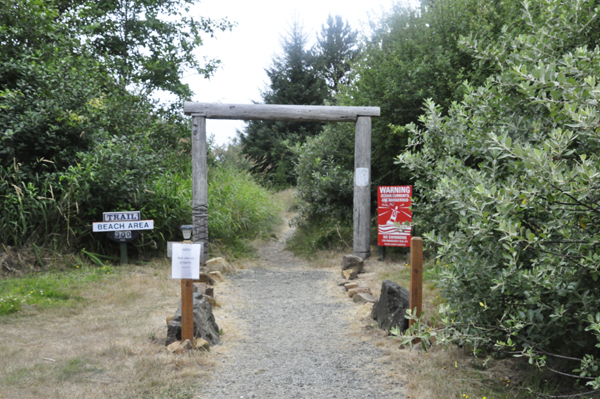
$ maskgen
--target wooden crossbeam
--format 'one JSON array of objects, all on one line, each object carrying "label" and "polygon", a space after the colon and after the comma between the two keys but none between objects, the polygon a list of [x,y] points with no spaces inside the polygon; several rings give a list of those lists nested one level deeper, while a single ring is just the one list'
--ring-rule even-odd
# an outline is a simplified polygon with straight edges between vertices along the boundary
[{"label": "wooden crossbeam", "polygon": [[210,119],[266,120],[318,122],[355,122],[361,116],[380,116],[380,107],[323,106],[287,105],[252,104],[226,104],[212,103],[184,102],[184,111],[186,115],[201,116]]}]

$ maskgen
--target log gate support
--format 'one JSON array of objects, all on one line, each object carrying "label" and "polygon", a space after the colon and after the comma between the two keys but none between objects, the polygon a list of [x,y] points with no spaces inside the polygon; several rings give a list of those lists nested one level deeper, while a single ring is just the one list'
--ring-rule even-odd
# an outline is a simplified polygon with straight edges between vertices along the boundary
[{"label": "log gate support", "polygon": [[201,265],[208,261],[208,219],[206,131],[206,119],[270,120],[279,121],[328,122],[356,122],[355,147],[354,200],[353,222],[354,228],[353,253],[366,260],[370,255],[370,206],[371,162],[371,117],[380,116],[380,107],[312,106],[252,104],[231,104],[184,102],[184,114],[192,116],[192,169],[193,199],[192,208],[194,232],[193,241],[203,243]]}]

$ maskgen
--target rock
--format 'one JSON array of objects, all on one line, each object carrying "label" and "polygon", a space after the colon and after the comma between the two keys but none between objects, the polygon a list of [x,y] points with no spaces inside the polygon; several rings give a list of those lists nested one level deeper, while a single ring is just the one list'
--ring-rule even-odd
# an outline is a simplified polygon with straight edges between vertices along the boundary
[{"label": "rock", "polygon": [[348,290],[348,293],[350,297],[352,297],[357,294],[362,293],[366,293],[370,295],[372,295],[370,288],[364,287],[358,287],[356,288],[352,288]]},{"label": "rock", "polygon": [[207,284],[205,283],[194,283],[193,286],[193,292],[196,293],[204,294],[207,290]]},{"label": "rock", "polygon": [[358,256],[354,255],[346,255],[343,257],[342,264],[342,270],[346,270],[352,268],[356,269],[358,273],[363,273],[364,271],[364,263],[363,259]]},{"label": "rock", "polygon": [[357,303],[374,303],[378,300],[375,297],[368,293],[357,293],[352,297],[354,302]]},{"label": "rock", "polygon": [[204,297],[211,305],[213,308],[220,307],[220,306],[217,302],[215,298],[206,294],[205,293]]},{"label": "rock", "polygon": [[357,282],[348,282],[350,283],[346,283],[344,286],[346,290],[347,291],[351,289],[359,287]]},{"label": "rock", "polygon": [[[212,312],[212,307],[208,299],[202,293],[193,293],[193,300],[194,326],[194,337],[199,337],[204,339],[212,345],[220,344],[219,329]],[[181,301],[175,314],[168,326],[166,344],[167,346],[176,341],[181,339]]]},{"label": "rock", "polygon": [[205,266],[208,272],[215,271],[217,271],[221,273],[230,273],[234,271],[234,268],[227,262],[225,258],[221,257],[217,257],[219,258],[214,258],[207,261]]},{"label": "rock", "polygon": [[174,351],[174,353],[178,354],[182,354],[185,353],[190,350],[193,349],[193,346],[189,339],[184,340],[186,341],[180,343],[180,344]]},{"label": "rock", "polygon": [[166,349],[171,353],[175,352],[180,345],[181,345],[181,341],[175,341],[166,346]]},{"label": "rock", "polygon": [[223,278],[221,272],[217,271],[212,271],[208,273],[210,277],[211,278],[216,282],[222,282],[223,280]]},{"label": "rock", "polygon": [[208,296],[213,297],[211,298],[216,298],[214,294],[214,288],[212,287],[208,287],[205,292],[205,295]]},{"label": "rock", "polygon": [[[364,263],[363,259],[357,256],[353,255],[344,255],[342,263],[342,277],[349,279],[355,279],[357,274],[364,272]],[[352,274],[344,273],[348,270],[354,271]],[[353,277],[346,277],[348,276],[355,276]]]},{"label": "rock", "polygon": [[343,270],[342,273],[342,277],[348,280],[353,280],[357,278],[358,276],[358,274],[356,270],[352,269],[347,269],[349,270]]},{"label": "rock", "polygon": [[166,319],[166,324],[169,325],[173,319],[175,317],[173,316],[168,316]]},{"label": "rock", "polygon": [[348,281],[347,280],[343,280],[339,282],[338,281],[337,286],[346,286],[344,285],[348,283]]},{"label": "rock", "polygon": [[202,272],[200,272],[199,280],[193,280],[196,282],[205,283],[209,285],[215,285],[215,281],[207,274]]},{"label": "rock", "polygon": [[194,341],[194,345],[195,349],[200,350],[210,351],[210,346],[209,342],[201,338],[196,338]]},{"label": "rock", "polygon": [[381,293],[380,297],[373,307],[371,315],[373,319],[377,321],[379,328],[389,332],[392,327],[398,326],[402,332],[408,328],[408,320],[404,317],[409,306],[409,291],[396,283],[389,280],[384,280],[382,284]]}]

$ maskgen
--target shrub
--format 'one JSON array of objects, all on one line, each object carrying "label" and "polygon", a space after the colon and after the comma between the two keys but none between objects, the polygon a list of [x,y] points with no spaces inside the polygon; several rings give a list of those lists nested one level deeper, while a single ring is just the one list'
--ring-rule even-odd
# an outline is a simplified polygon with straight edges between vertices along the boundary
[{"label": "shrub", "polygon": [[597,359],[600,336],[600,287],[597,283],[600,271],[598,202],[600,198],[599,115],[597,107],[600,96],[598,80],[600,48],[577,47],[578,43],[584,45],[597,32],[598,10],[591,1],[536,0],[524,3],[523,17],[527,30],[522,35],[507,29],[495,45],[484,47],[472,36],[462,42],[481,60],[497,62],[499,74],[490,78],[480,87],[465,86],[467,93],[462,102],[453,104],[447,117],[431,102],[427,102],[426,113],[421,119],[424,129],[410,125],[413,152],[400,155],[397,160],[418,176],[416,185],[423,194],[413,202],[415,222],[429,232],[426,237],[431,245],[437,245],[442,268],[439,283],[447,301],[441,308],[453,340],[524,355],[540,366],[550,362],[567,373],[591,379],[586,382],[595,389],[600,388]]},{"label": "shrub", "polygon": [[293,150],[297,160],[295,171],[297,182],[297,195],[300,200],[299,204],[300,220],[308,220],[328,218],[345,220],[352,219],[354,152],[354,124],[331,124],[326,126],[323,132],[318,136],[307,138],[306,143],[296,145]]}]

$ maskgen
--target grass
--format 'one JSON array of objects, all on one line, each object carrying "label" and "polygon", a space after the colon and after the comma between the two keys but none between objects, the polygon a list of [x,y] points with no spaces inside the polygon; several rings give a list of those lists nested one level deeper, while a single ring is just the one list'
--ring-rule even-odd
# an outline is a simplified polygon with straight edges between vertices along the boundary
[{"label": "grass", "polygon": [[[184,355],[168,354],[164,346],[166,335],[166,317],[174,314],[180,295],[180,281],[170,279],[170,264],[165,260],[154,260],[148,264],[119,266],[103,269],[99,267],[77,267],[60,272],[56,271],[25,277],[0,279],[0,290],[9,289],[21,299],[35,287],[39,291],[45,291],[43,296],[31,295],[19,312],[0,316],[0,387],[0,398],[53,398],[57,397],[114,398],[195,398],[214,366],[211,353],[195,352]],[[59,291],[58,298],[46,295],[49,289]]]},{"label": "grass", "polygon": [[37,272],[24,277],[0,278],[0,316],[19,312],[25,307],[34,308],[38,310],[43,310],[55,307],[73,306],[85,300],[75,293],[84,285],[110,277],[113,267],[107,265],[100,267],[94,267],[83,265],[75,265],[68,271],[53,271]]}]

